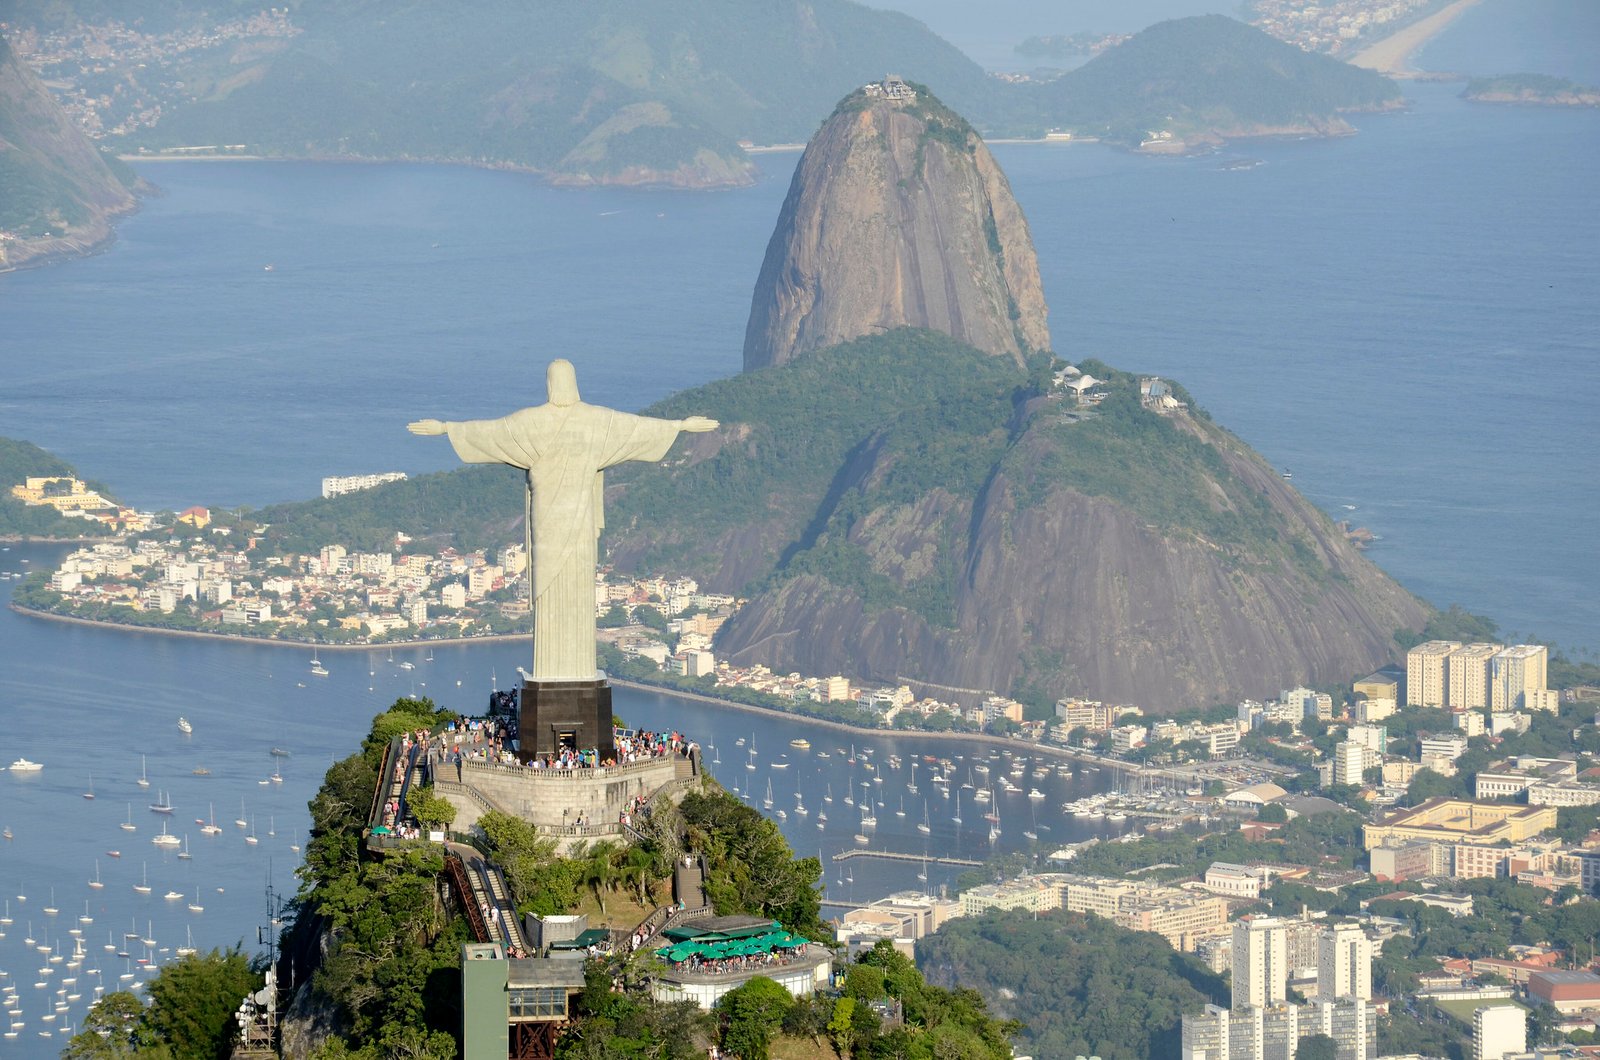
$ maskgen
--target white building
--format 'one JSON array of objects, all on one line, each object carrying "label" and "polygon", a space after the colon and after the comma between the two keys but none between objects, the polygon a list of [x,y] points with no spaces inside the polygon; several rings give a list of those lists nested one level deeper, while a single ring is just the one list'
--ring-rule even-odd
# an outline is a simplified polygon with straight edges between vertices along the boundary
[{"label": "white building", "polygon": [[1432,757],[1443,758],[1453,761],[1465,753],[1469,746],[1467,736],[1457,733],[1449,734],[1423,734],[1420,738],[1420,758],[1425,759]]},{"label": "white building", "polygon": [[407,476],[400,472],[374,474],[323,477],[321,491],[322,497],[329,498],[368,489],[391,482],[405,480]]},{"label": "white building", "polygon": [[1233,1008],[1266,1007],[1285,1001],[1289,974],[1287,948],[1286,925],[1277,917],[1247,916],[1234,923],[1232,952]]},{"label": "white building", "polygon": [[1318,939],[1318,970],[1317,997],[1324,998],[1352,997],[1370,1001],[1372,996],[1371,971],[1374,944],[1361,928],[1353,923],[1341,923],[1322,930]]},{"label": "white building", "polygon": [[1526,1052],[1526,1032],[1527,1012],[1519,1006],[1510,1003],[1477,1008],[1473,1014],[1473,1060],[1499,1060]]}]

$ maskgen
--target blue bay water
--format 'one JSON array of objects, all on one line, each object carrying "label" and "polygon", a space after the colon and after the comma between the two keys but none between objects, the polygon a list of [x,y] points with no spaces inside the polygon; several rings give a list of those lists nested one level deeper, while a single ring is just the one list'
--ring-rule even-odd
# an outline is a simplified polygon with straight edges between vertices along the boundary
[{"label": "blue bay water", "polygon": [[[1337,140],[1253,143],[1229,152],[1265,163],[1251,170],[1226,169],[1218,157],[1153,161],[1090,145],[997,145],[1038,246],[1057,352],[1179,378],[1216,417],[1278,465],[1317,503],[1382,535],[1371,556],[1414,591],[1440,605],[1458,602],[1496,618],[1508,633],[1539,635],[1580,650],[1600,647],[1600,560],[1589,532],[1600,510],[1594,472],[1600,433],[1586,400],[1597,379],[1600,206],[1592,174],[1600,147],[1600,113],[1465,105],[1451,85],[1409,84],[1406,113],[1359,117],[1360,135]],[[408,419],[480,417],[541,400],[543,362],[557,354],[575,359],[588,398],[635,409],[675,390],[737,373],[751,288],[796,155],[762,155],[766,179],[751,189],[721,194],[549,190],[517,174],[422,166],[214,163],[145,164],[165,192],[121,226],[118,245],[91,259],[0,277],[0,326],[6,351],[0,406],[6,433],[52,448],[141,506],[255,505],[313,495],[323,474],[449,468],[449,448],[404,434]]]},{"label": "blue bay water", "polygon": [[[1416,592],[1591,651],[1600,646],[1596,417],[1600,211],[1594,181],[1600,114],[1467,106],[1449,85],[1410,84],[1408,112],[1359,118],[1355,138],[1239,145],[1222,158],[1151,161],[1088,145],[996,147],[1037,240],[1057,351],[1180,378],[1215,416],[1293,477],[1310,499],[1383,535],[1371,557]],[[590,399],[634,409],[678,389],[737,372],[750,290],[796,156],[763,155],[764,182],[727,195],[550,190],[514,174],[415,166],[181,163],[142,167],[165,192],[121,226],[118,245],[94,258],[0,278],[0,431],[55,449],[138,505],[260,504],[312,495],[322,474],[452,466],[448,449],[404,434],[408,418],[481,416],[541,399],[544,360],[572,356]],[[41,775],[0,774],[0,898],[12,904],[0,964],[18,983],[33,1032],[55,988],[36,989],[26,934],[63,941],[89,899],[85,944],[112,986],[125,963],[102,957],[106,935],[149,929],[162,947],[253,944],[267,884],[288,893],[307,802],[328,762],[351,751],[380,706],[412,691],[473,710],[496,673],[511,675],[526,649],[499,644],[396,653],[410,673],[375,652],[328,656],[331,678],[310,678],[303,652],[77,628],[0,611],[0,717],[5,755],[45,762]],[[837,759],[745,772],[732,741],[753,736],[767,762],[803,733],[818,751],[844,742],[811,726],[625,691],[618,708],[632,722],[680,727],[724,751],[719,776],[818,809],[829,785],[840,799],[853,778]],[[1527,68],[1590,80],[1593,55],[1527,25],[1505,0],[1487,0],[1423,53],[1427,65],[1483,72]],[[896,818],[903,781],[878,810],[882,847],[982,857],[984,823],[968,809],[959,832],[936,801],[932,840],[916,835],[917,800]],[[915,867],[827,862],[829,898],[855,899],[914,884]],[[784,826],[796,849],[828,856],[852,845],[850,813],[835,812],[823,834],[793,813]],[[1082,837],[1054,808],[1104,780],[1050,777],[1037,810],[1053,841]],[[161,820],[144,807],[168,788],[195,858],[182,862],[148,843]],[[0,554],[4,571],[48,563],[60,548],[13,544]],[[51,1055],[60,1042],[0,1043],[0,1055]],[[1034,811],[1007,802],[1005,848]],[[225,834],[206,840],[193,822],[214,805]],[[160,898],[169,890],[202,893],[203,914]],[[261,843],[250,848],[232,820],[253,817]],[[147,755],[152,789],[135,787],[139,755]],[[147,861],[153,896],[130,890]],[[1249,171],[1222,168],[1241,156],[1265,163]],[[930,883],[948,882],[955,870],[929,866]],[[900,753],[950,753],[906,741]],[[105,889],[87,888],[97,857]],[[54,886],[58,916],[41,914]],[[1540,0],[1527,11],[1572,10]]]},{"label": "blue bay water", "polygon": [[[17,985],[23,1026],[18,1039],[0,1041],[0,1057],[54,1055],[64,1044],[62,1025],[78,1026],[100,982],[110,991],[147,978],[136,962],[147,955],[159,966],[190,940],[201,949],[235,945],[257,954],[257,928],[269,929],[267,888],[290,898],[309,819],[306,807],[329,764],[355,751],[374,714],[403,695],[426,695],[455,710],[481,712],[496,675],[512,676],[529,654],[524,643],[321,653],[329,677],[312,676],[307,651],[124,632],[30,618],[5,608],[16,581],[0,581],[0,716],[6,724],[3,765],[21,756],[45,765],[37,774],[0,773],[0,823],[13,837],[0,842],[0,900],[13,923],[0,925],[0,981]],[[991,851],[1027,849],[1026,829],[1052,845],[1128,831],[1129,824],[1075,820],[1061,811],[1061,803],[1106,788],[1110,774],[1092,771],[1034,777],[1035,762],[1018,783],[1039,788],[1046,798],[999,794],[1002,835],[992,847],[970,791],[941,799],[922,755],[955,759],[974,750],[970,744],[837,732],[796,720],[618,688],[615,708],[631,725],[677,729],[702,742],[711,774],[760,807],[768,790],[788,816],[780,825],[798,854],[822,858],[826,900],[855,903],[908,887],[948,887],[962,867],[833,857],[858,847],[860,799],[870,796],[877,819],[870,849],[982,861]],[[60,559],[64,546],[11,544],[0,551],[0,571],[25,570]],[[848,751],[872,748],[881,768],[891,753],[906,763],[875,783],[872,772],[848,763]],[[48,965],[36,945],[72,949],[80,930],[86,956],[80,969]],[[150,842],[164,824],[188,843],[189,861]],[[175,809],[168,818],[147,809],[164,793]],[[201,834],[200,823],[214,819],[224,830],[217,837]],[[912,761],[918,762],[919,794],[908,793]],[[132,930],[157,942],[152,950],[124,936]],[[47,1025],[59,992],[67,1011]],[[960,785],[972,763],[963,758],[954,775]],[[925,838],[916,828],[926,812],[932,828]],[[176,728],[180,715],[192,722],[190,736]],[[808,752],[789,745],[803,736],[813,745]],[[954,822],[956,798],[963,798],[960,826]],[[147,879],[151,894],[132,890]],[[187,909],[197,894],[202,912]],[[143,769],[151,787],[136,785]]]}]

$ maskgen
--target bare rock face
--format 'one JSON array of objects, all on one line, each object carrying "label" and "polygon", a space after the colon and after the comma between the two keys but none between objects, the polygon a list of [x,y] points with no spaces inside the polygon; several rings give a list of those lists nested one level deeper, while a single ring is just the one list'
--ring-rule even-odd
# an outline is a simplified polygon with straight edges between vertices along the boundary
[{"label": "bare rock face", "polygon": [[[846,673],[888,683],[908,683],[920,693],[961,700],[994,688],[1025,694],[1027,689],[1140,705],[1155,713],[1273,695],[1284,686],[1339,684],[1394,659],[1393,631],[1421,626],[1428,608],[1372,565],[1331,523],[1264,463],[1211,425],[1179,421],[1222,458],[1206,487],[1221,506],[1245,491],[1262,501],[1264,520],[1296,548],[1282,557],[1159,528],[1118,500],[1051,483],[1036,497],[1038,485],[1015,477],[1026,457],[998,467],[981,494],[960,498],[933,492],[915,504],[873,511],[850,529],[851,545],[866,555],[873,570],[901,585],[918,579],[925,557],[942,547],[959,564],[950,623],[935,623],[905,607],[872,607],[854,590],[814,576],[801,576],[756,595],[718,639],[718,652],[737,666],[760,662],[779,672]],[[1042,451],[1051,444],[1023,433],[1013,452]]]},{"label": "bare rock face", "polygon": [[743,350],[746,371],[787,362],[798,355],[865,335],[907,325],[943,332],[980,351],[1022,363],[1030,352],[1050,348],[1046,309],[1036,257],[1025,220],[1002,171],[972,128],[919,86],[911,86],[912,99],[859,91],[844,100],[809,143],[796,171],[755,287]]}]

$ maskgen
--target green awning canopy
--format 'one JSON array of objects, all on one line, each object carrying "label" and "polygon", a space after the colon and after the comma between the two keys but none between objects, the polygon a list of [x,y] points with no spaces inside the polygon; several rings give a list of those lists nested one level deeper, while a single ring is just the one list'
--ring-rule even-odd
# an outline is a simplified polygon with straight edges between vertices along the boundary
[{"label": "green awning canopy", "polygon": [[726,937],[720,933],[707,933],[691,939],[681,939],[673,944],[656,950],[657,955],[671,963],[679,963],[695,957],[705,960],[770,953],[776,950],[791,950],[805,946],[808,940],[785,931],[775,923],[761,928],[761,934],[738,937]]},{"label": "green awning canopy", "polygon": [[551,943],[549,949],[554,950],[567,950],[586,949],[590,946],[606,942],[609,938],[609,933],[606,929],[598,928],[590,928],[571,939]]}]

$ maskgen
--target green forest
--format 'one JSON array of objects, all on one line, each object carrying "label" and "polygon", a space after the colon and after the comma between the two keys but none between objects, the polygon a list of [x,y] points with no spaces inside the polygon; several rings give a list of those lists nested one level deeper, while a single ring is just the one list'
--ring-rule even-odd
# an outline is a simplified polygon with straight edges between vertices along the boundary
[{"label": "green forest", "polygon": [[1005,997],[996,1007],[1022,1024],[1020,1049],[1046,1060],[1070,1060],[1072,1056],[1096,1054],[1108,1060],[1138,1060],[1179,1055],[1181,1015],[1199,1013],[1207,1003],[1228,1004],[1227,984],[1195,957],[1177,953],[1158,935],[1128,931],[1098,917],[1062,911],[1037,914],[1017,911],[957,919],[917,945],[918,964],[932,982],[962,984],[989,998]]}]

